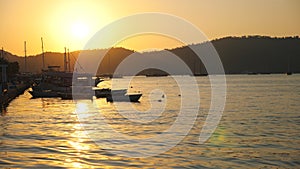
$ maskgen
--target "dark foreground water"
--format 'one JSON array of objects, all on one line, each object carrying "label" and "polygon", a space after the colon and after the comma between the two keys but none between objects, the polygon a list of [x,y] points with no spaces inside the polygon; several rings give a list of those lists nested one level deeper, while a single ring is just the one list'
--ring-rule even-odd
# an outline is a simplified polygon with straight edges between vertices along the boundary
[{"label": "dark foreground water", "polygon": [[[199,135],[210,104],[210,85],[207,77],[197,77],[201,99],[201,103],[198,117],[191,130],[181,142],[166,152],[145,158],[141,157],[135,158],[114,154],[110,149],[124,147],[120,152],[127,151],[126,147],[130,146],[128,142],[120,140],[115,133],[100,132],[95,139],[86,135],[85,130],[99,132],[97,127],[93,129],[88,127],[84,130],[83,126],[89,126],[97,124],[97,113],[89,111],[89,100],[82,101],[62,100],[57,98],[49,99],[30,99],[30,94],[26,92],[13,101],[0,116],[0,168],[53,168],[57,167],[66,168],[207,168],[300,168],[300,75],[289,76],[281,75],[232,75],[227,77],[227,100],[225,110],[217,129],[206,143],[199,145]],[[151,108],[149,100],[153,99],[152,110],[158,110],[166,103],[164,111],[160,115],[159,119],[149,123],[131,122],[118,112],[115,105],[99,99],[93,101],[93,105],[98,107],[110,126],[119,133],[141,139],[157,135],[171,126],[178,113],[180,106],[180,90],[172,78],[168,77],[136,77],[132,83],[132,90],[140,90],[144,93],[140,103],[119,103],[123,107],[133,107],[138,110],[145,111]],[[116,146],[109,147],[105,144],[101,145],[101,141],[97,144],[92,140],[104,140],[106,139]],[[156,151],[153,146],[145,145],[144,151]],[[79,123],[77,113],[85,114],[85,119]],[[163,89],[165,93],[164,98],[160,93]],[[157,91],[155,96],[155,92],[150,95],[153,90]]]}]

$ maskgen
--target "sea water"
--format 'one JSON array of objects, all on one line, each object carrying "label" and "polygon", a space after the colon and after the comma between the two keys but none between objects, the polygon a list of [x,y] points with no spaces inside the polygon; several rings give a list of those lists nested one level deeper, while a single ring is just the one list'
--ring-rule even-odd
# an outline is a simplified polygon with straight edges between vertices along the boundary
[{"label": "sea water", "polygon": [[[142,92],[143,95],[139,103],[107,103],[104,99],[82,100],[62,100],[58,98],[48,98],[32,99],[27,91],[11,102],[4,112],[0,115],[0,167],[7,168],[43,168],[47,167],[78,168],[231,168],[300,168],[300,162],[300,75],[286,76],[287,75],[230,75],[226,76],[227,91],[225,109],[215,131],[205,143],[199,143],[199,136],[211,104],[211,85],[209,81],[210,76],[196,78],[199,88],[200,101],[196,119],[191,125],[191,130],[186,133],[181,141],[165,151],[155,154],[158,150],[163,149],[166,144],[158,144],[154,146],[147,144],[143,147],[143,152],[155,152],[152,156],[146,157],[136,152],[138,157],[126,156],[131,144],[130,139],[141,139],[157,137],[172,126],[179,115],[182,97],[180,87],[172,77],[134,77],[128,87],[131,92]],[[113,132],[109,133],[103,130],[104,125],[110,126]],[[117,84],[129,78],[129,76],[116,80]],[[126,136],[126,141],[119,137],[120,133]],[[191,100],[196,96],[189,91]],[[80,119],[78,114],[85,115]],[[147,121],[137,121],[145,118]],[[107,83],[113,83],[110,79]],[[104,142],[105,138],[111,138]],[[95,131],[96,135],[90,134]],[[164,143],[169,141],[164,139]],[[141,113],[136,116],[137,112]]]}]

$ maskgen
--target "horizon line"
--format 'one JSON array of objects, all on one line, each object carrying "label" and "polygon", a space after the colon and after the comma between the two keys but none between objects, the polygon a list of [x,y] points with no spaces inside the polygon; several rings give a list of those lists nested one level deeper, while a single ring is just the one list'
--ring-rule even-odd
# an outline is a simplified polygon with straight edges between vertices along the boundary
[{"label": "horizon line", "polygon": [[[230,35],[218,38],[214,38],[214,39],[201,42],[188,44],[181,46],[177,46],[173,48],[166,48],[155,50],[157,49],[147,51],[145,50],[140,52],[140,51],[133,49],[128,48],[123,46],[116,46],[108,48],[104,48],[88,49],[78,49],[68,52],[71,53],[84,51],[99,50],[107,50],[115,48],[121,48],[135,52],[142,53],[153,52],[157,52],[165,50],[171,50],[188,46],[194,45],[198,45],[209,42],[231,38],[261,38],[280,39],[300,39],[300,35],[279,36],[260,35],[256,34],[258,35],[246,35],[238,36]],[[4,52],[9,53],[12,55],[19,57],[24,57],[23,55],[20,55],[14,54],[11,52],[4,50],[3,46],[1,49],[1,53]],[[33,54],[31,55],[27,55],[26,57],[35,57],[39,55],[43,54],[43,51],[42,53]],[[65,52],[51,51],[45,51],[44,53],[50,53],[59,53],[61,54]],[[3,57],[2,55],[1,57]]]}]

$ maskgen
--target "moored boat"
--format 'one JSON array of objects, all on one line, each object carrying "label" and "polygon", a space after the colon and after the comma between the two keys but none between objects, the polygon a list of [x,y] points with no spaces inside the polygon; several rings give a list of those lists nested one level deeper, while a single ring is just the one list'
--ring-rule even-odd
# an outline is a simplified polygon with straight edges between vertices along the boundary
[{"label": "moored boat", "polygon": [[127,93],[127,89],[116,89],[112,90],[108,88],[94,88],[93,91],[94,89],[96,98],[106,98],[108,96],[113,94],[114,95],[125,95]]},{"label": "moored boat", "polygon": [[[59,66],[49,66],[48,69],[43,71],[42,76],[40,80],[36,85],[32,87],[32,91],[28,92],[35,98],[59,97],[60,97],[64,99],[71,99],[75,98],[76,99],[81,98],[88,99],[92,98],[93,95],[90,94],[94,91],[92,91],[92,76],[88,74],[75,74],[71,72],[63,72],[58,70]],[[54,68],[57,69],[57,70],[54,70]]]},{"label": "moored boat", "polygon": [[140,97],[141,99],[142,94],[140,93],[113,93],[111,94],[106,97],[106,101],[109,102],[139,102]]},{"label": "moored boat", "polygon": [[58,93],[51,90],[30,90],[32,91],[28,91],[32,96],[32,98],[47,98],[60,97]]}]

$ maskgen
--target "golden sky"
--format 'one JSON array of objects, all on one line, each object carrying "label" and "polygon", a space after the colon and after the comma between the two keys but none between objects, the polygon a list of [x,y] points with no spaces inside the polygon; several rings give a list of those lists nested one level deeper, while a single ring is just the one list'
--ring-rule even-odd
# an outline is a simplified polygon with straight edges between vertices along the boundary
[{"label": "golden sky", "polygon": [[[29,55],[41,53],[41,36],[44,40],[45,51],[52,51],[63,52],[65,45],[72,51],[82,49],[88,40],[96,32],[108,24],[123,17],[139,13],[148,12],[159,12],[166,13],[180,17],[193,24],[203,31],[210,40],[227,36],[257,35],[280,36],[291,36],[300,35],[300,0],[185,0],[82,0],[0,0],[0,46],[8,51],[21,56],[24,55],[24,41],[27,41],[27,54]],[[136,50],[142,50],[172,48],[183,44],[173,39],[167,37],[156,35],[143,35],[129,38],[117,45]]]}]

